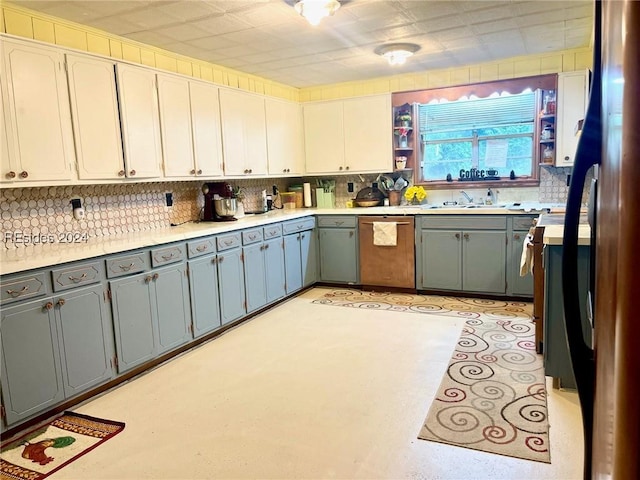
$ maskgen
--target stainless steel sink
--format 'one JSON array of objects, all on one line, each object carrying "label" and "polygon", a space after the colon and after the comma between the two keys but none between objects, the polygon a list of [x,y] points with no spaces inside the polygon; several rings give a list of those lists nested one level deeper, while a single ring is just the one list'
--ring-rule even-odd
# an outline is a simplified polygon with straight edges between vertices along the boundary
[{"label": "stainless steel sink", "polygon": [[463,207],[465,208],[486,209],[506,208],[506,204],[494,204],[492,205],[467,205]]}]

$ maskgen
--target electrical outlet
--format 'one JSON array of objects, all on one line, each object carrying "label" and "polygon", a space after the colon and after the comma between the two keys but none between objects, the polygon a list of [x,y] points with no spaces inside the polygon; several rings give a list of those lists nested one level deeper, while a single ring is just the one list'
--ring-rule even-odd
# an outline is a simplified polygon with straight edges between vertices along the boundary
[{"label": "electrical outlet", "polygon": [[354,191],[354,183],[352,182],[348,182],[347,185],[347,189],[348,193],[353,193]]},{"label": "electrical outlet", "polygon": [[567,186],[570,186],[571,178],[571,174],[567,174],[566,183]]},{"label": "electrical outlet", "polygon": [[70,203],[72,206],[74,219],[79,220],[81,220],[85,218],[85,212],[83,207],[82,206],[81,199],[71,199]]},{"label": "electrical outlet", "polygon": [[168,207],[172,207],[173,205],[173,196],[172,192],[166,192],[165,195],[166,206]]}]

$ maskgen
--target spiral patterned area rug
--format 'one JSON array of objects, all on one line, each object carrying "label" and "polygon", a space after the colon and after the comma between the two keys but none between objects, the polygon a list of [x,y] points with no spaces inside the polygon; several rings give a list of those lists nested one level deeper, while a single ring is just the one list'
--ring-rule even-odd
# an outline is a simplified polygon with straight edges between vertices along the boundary
[{"label": "spiral patterned area rug", "polygon": [[418,438],[519,458],[550,463],[548,424],[545,381],[542,357],[535,352],[535,328],[532,320],[532,307],[531,303],[423,295],[369,292],[342,289],[330,291],[313,303],[359,308],[441,315],[466,318],[465,324],[443,379],[420,432]]},{"label": "spiral patterned area rug", "polygon": [[124,423],[100,419],[70,412],[66,412],[61,416],[45,425],[3,445],[0,450],[0,480],[42,480],[100,445],[119,433],[124,429]]}]

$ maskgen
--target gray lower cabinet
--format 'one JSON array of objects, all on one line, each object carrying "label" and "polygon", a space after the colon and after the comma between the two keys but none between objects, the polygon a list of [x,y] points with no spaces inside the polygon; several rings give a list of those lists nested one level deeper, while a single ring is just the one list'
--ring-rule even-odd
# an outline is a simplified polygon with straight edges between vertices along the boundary
[{"label": "gray lower cabinet", "polygon": [[285,297],[285,268],[283,238],[275,238],[264,242],[264,255],[266,274],[266,298],[268,304]]},{"label": "gray lower cabinet", "polygon": [[107,381],[114,375],[111,360],[113,353],[111,320],[104,293],[105,289],[101,284],[90,287],[74,289],[53,298],[59,335],[65,396],[70,397]]},{"label": "gray lower cabinet", "polygon": [[115,340],[118,361],[118,370],[121,374],[147,361],[151,360],[156,356],[157,332],[154,309],[150,293],[150,276],[147,272],[132,276],[110,281]]},{"label": "gray lower cabinet", "polygon": [[216,329],[221,325],[219,296],[218,291],[218,276],[217,255],[212,255],[188,261],[192,317],[193,337],[197,338]]},{"label": "gray lower cabinet", "polygon": [[[568,349],[566,332],[564,324],[564,302],[562,292],[562,255],[563,247],[558,245],[545,245],[544,258],[545,269],[544,310],[544,350],[543,354],[545,375],[556,378],[557,387],[576,388],[575,377],[572,369],[570,355]],[[589,269],[590,263],[590,246],[578,246],[578,292],[581,299],[581,320],[583,336],[588,345],[592,345],[592,329],[587,310]]]},{"label": "gray lower cabinet", "polygon": [[419,245],[417,256],[417,283],[422,289],[467,291],[477,293],[506,294],[506,219],[502,217],[465,216],[439,216],[435,218],[424,218],[420,220]]},{"label": "gray lower cabinet", "polygon": [[246,314],[244,273],[241,248],[234,248],[219,253],[218,258],[218,277],[221,313],[221,321],[222,325],[229,323],[240,318]]},{"label": "gray lower cabinet", "polygon": [[355,227],[341,228],[342,227],[329,228],[319,227],[319,250],[320,280],[326,282],[354,284],[358,282],[358,247]]},{"label": "gray lower cabinet", "polygon": [[318,278],[318,271],[317,236],[315,228],[315,218],[311,217],[284,222],[283,223],[286,290],[287,295],[316,282]]},{"label": "gray lower cabinet", "polygon": [[158,355],[182,345],[191,339],[190,326],[191,321],[188,283],[185,264],[181,263],[110,281],[116,346],[118,357],[118,371],[122,373],[154,358]]},{"label": "gray lower cabinet", "polygon": [[2,393],[7,425],[11,425],[19,421],[55,405],[64,399],[64,391],[56,319],[51,298],[27,302],[2,309],[0,327],[2,354]]},{"label": "gray lower cabinet", "polygon": [[267,304],[267,295],[266,268],[264,252],[264,243],[261,242],[243,247],[244,263],[244,278],[246,290],[246,308],[248,313],[252,312],[262,307]]},{"label": "gray lower cabinet", "polygon": [[303,273],[300,240],[300,234],[296,233],[291,235],[284,235],[284,242],[285,264],[286,288],[286,293],[289,294],[301,289],[303,284],[302,277]]}]

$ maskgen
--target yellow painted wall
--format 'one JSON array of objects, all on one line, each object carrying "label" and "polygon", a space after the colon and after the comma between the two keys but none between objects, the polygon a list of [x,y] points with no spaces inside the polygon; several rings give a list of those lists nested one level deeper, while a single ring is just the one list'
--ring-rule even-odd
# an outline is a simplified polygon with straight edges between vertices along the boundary
[{"label": "yellow painted wall", "polygon": [[100,30],[2,2],[0,6],[0,17],[1,31],[9,34],[110,57],[178,73],[245,90],[299,102],[299,89],[263,78],[181,55],[120,37]]},{"label": "yellow painted wall", "polygon": [[117,36],[89,27],[4,3],[0,9],[0,20],[2,31],[6,33],[107,56],[186,75],[261,94],[303,102],[344,98],[366,95],[449,86],[552,73],[583,70],[591,66],[592,52],[590,48],[576,49],[507,59],[495,62],[376,78],[362,81],[348,82],[300,89],[228,68],[184,56]]}]

